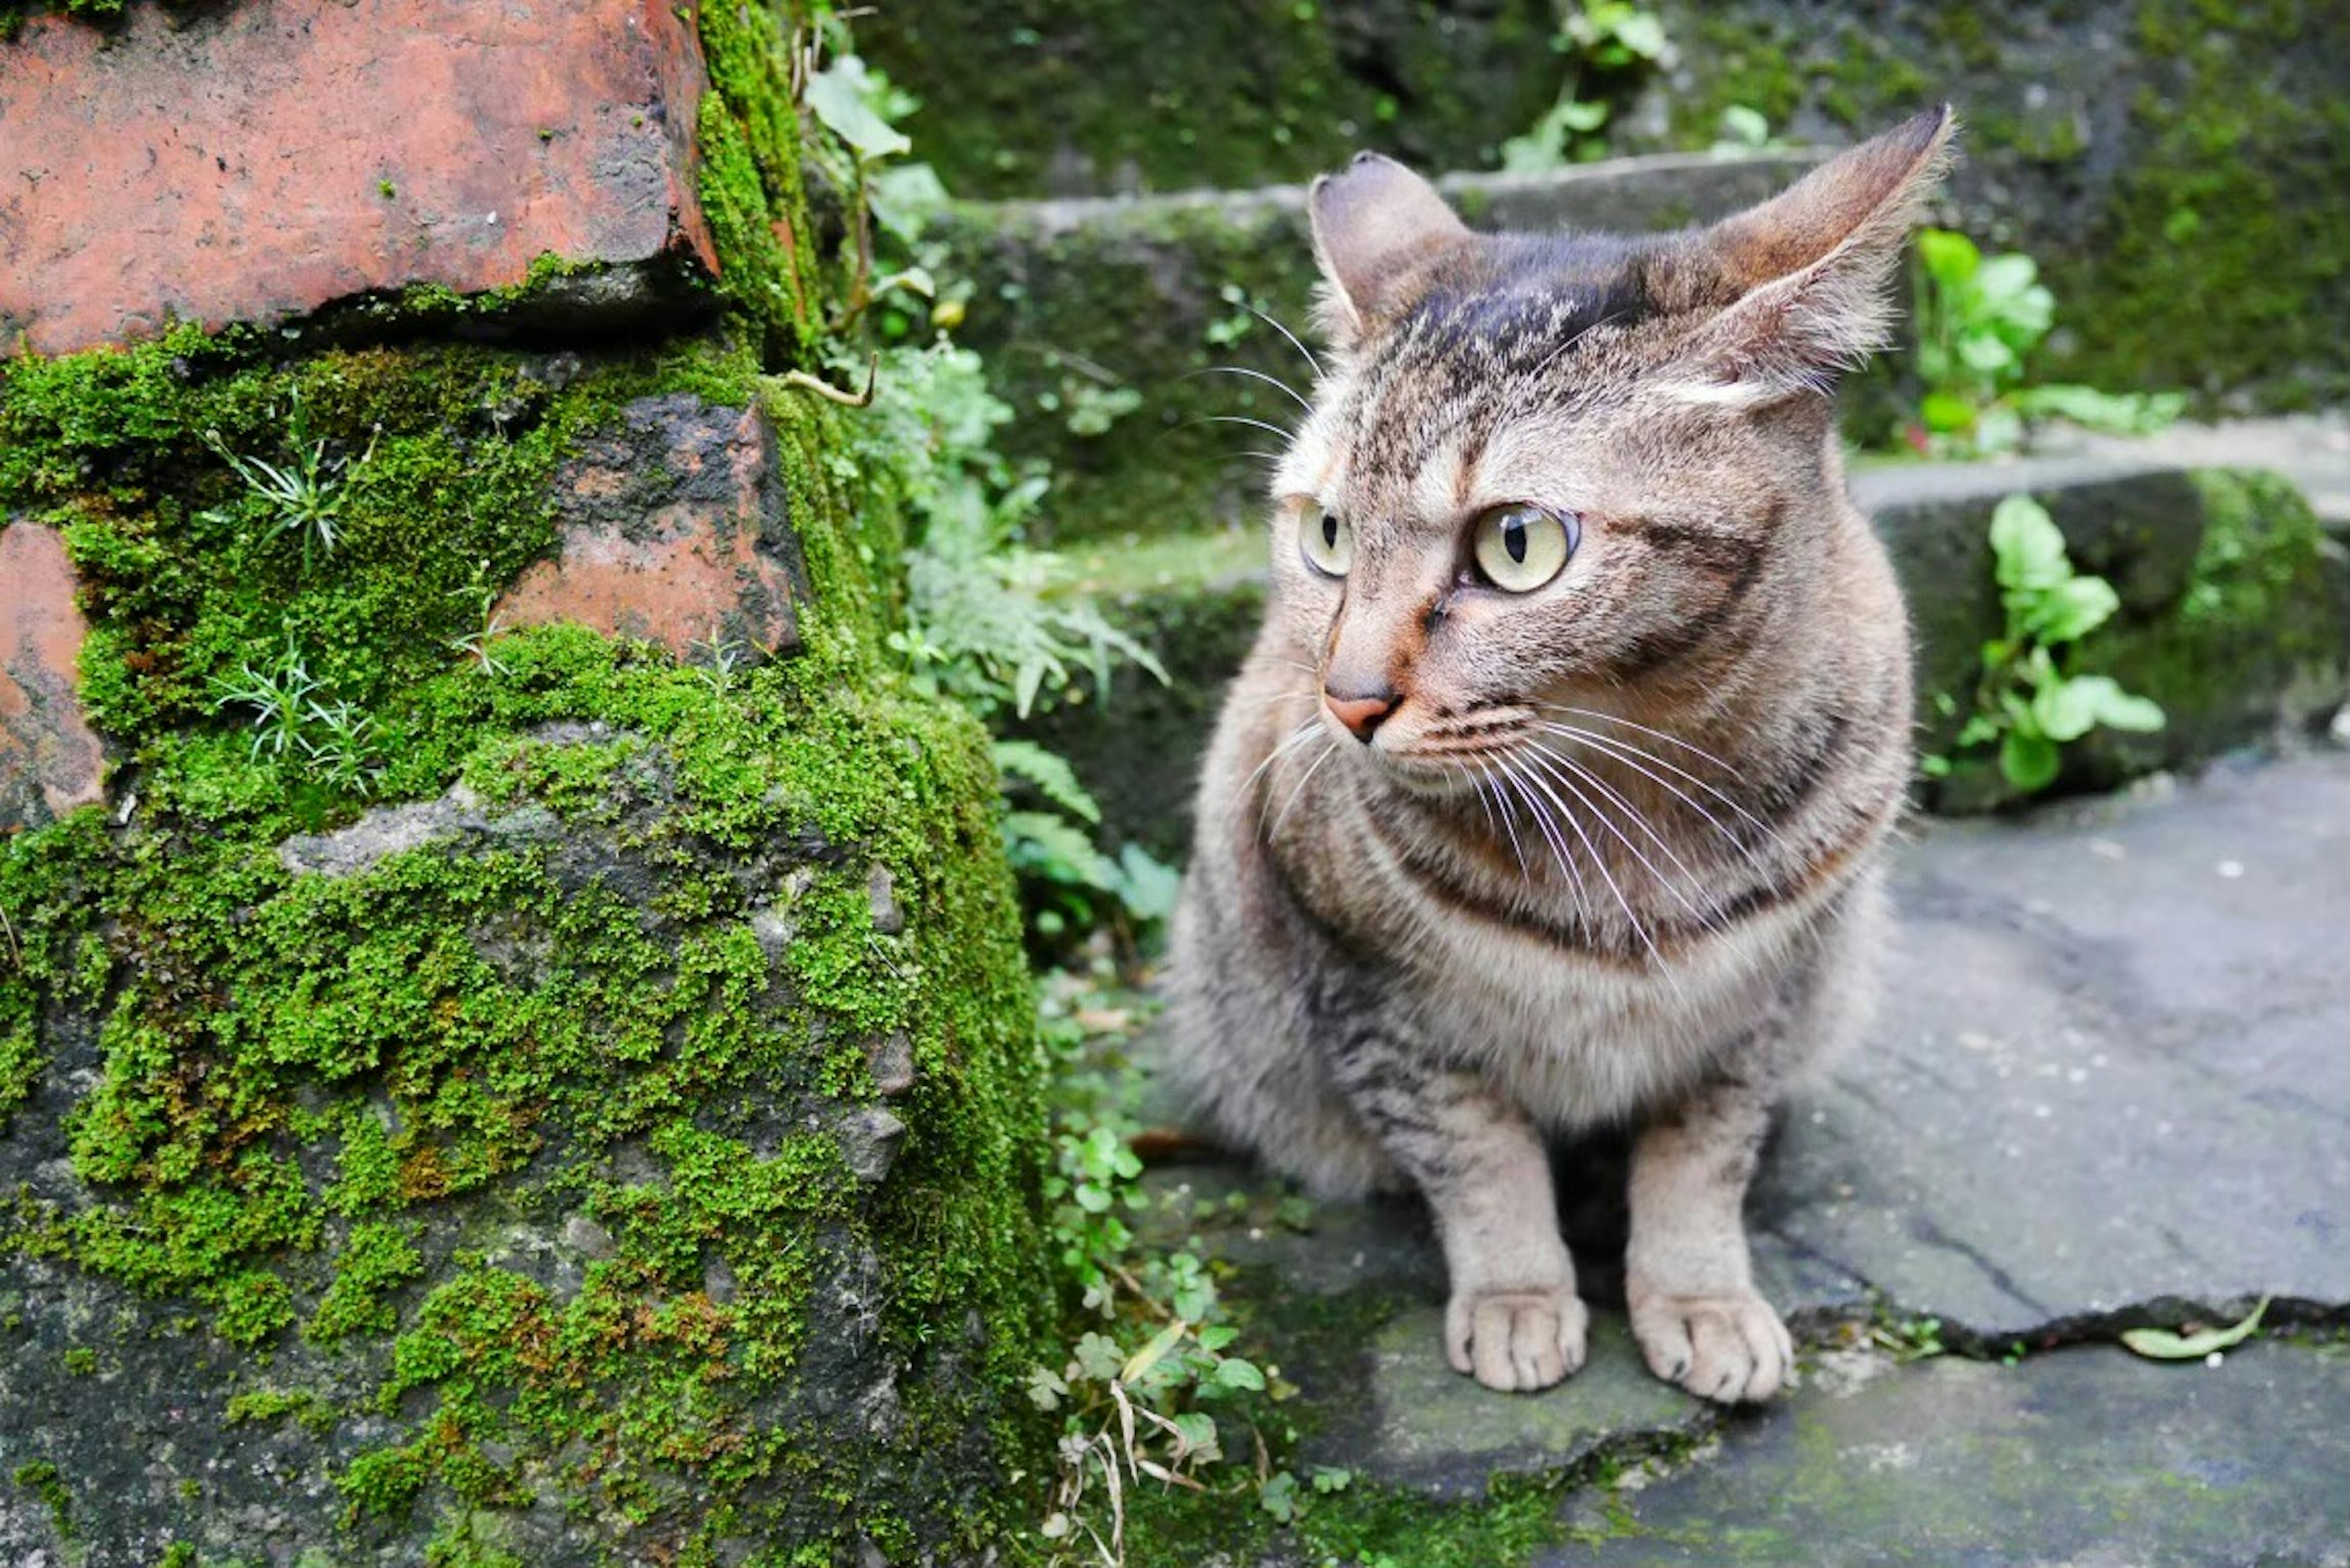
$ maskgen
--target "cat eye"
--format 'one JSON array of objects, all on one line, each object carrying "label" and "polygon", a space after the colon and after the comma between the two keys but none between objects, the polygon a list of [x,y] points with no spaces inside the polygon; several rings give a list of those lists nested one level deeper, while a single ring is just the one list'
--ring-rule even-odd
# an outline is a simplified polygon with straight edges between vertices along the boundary
[{"label": "cat eye", "polygon": [[1513,593],[1530,592],[1551,581],[1563,569],[1579,544],[1580,522],[1574,513],[1556,514],[1534,504],[1519,503],[1489,508],[1473,521],[1471,551],[1478,571],[1493,586]]},{"label": "cat eye", "polygon": [[1303,553],[1309,565],[1328,576],[1345,576],[1350,566],[1352,552],[1351,530],[1342,519],[1310,502],[1301,504],[1298,514],[1299,535]]}]

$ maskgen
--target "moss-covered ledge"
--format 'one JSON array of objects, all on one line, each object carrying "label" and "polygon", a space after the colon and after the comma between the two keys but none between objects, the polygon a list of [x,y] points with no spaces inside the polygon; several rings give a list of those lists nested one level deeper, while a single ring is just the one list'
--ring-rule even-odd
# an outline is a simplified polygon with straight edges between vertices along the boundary
[{"label": "moss-covered ledge", "polygon": [[[904,514],[887,442],[775,373],[818,363],[837,237],[807,206],[786,59],[794,7],[707,7],[700,178],[722,264],[715,306],[656,342],[449,342],[526,300],[386,299],[368,335],[177,329],[143,347],[0,364],[0,526],[54,530],[88,618],[77,695],[112,759],[103,803],[0,838],[0,1559],[130,1566],[977,1561],[1009,1524],[1045,1436],[1012,1393],[1054,1308],[1036,1219],[1044,1140],[1032,1014],[984,736],[971,720],[910,689],[883,649],[901,594]],[[575,534],[608,524],[619,554],[714,515],[740,523],[767,586],[790,584],[789,636],[761,648],[701,599],[650,640],[508,618],[515,581],[567,565]],[[255,460],[317,472],[332,514],[332,544],[237,472]]]}]

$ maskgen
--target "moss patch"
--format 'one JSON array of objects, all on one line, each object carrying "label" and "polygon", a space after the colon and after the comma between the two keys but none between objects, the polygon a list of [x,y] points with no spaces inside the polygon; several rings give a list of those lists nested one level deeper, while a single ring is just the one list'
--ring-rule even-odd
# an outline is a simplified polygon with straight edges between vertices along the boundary
[{"label": "moss patch", "polygon": [[[290,338],[180,329],[146,347],[0,367],[0,509],[59,525],[84,588],[86,700],[117,761],[109,804],[0,843],[0,1348],[23,1411],[80,1410],[65,1427],[0,1409],[0,1459],[38,1465],[82,1533],[174,1542],[175,1561],[228,1562],[268,1511],[274,1552],[383,1552],[438,1563],[828,1561],[868,1539],[893,1555],[976,1553],[1014,1508],[1003,1482],[1040,1434],[1002,1405],[1052,1313],[1035,1220],[1044,1130],[1029,999],[995,819],[996,781],[977,726],[907,689],[880,651],[901,589],[903,517],[888,453],[848,446],[847,412],[779,389],[765,372],[813,353],[826,298],[779,55],[792,17],[759,6],[702,14],[714,84],[702,128],[730,311],[707,335],[567,355],[429,341],[286,354]],[[746,671],[681,666],[662,650],[562,627],[484,634],[484,607],[554,545],[557,470],[636,400],[675,392],[766,411],[783,505],[808,571],[797,654]],[[317,472],[333,545],[240,476],[230,455]],[[885,1103],[868,1060],[901,1036],[916,1083]],[[177,1489],[139,1478],[168,1421]],[[440,306],[412,299],[388,325],[429,333]],[[300,692],[275,715],[255,682]]]},{"label": "moss patch", "polygon": [[859,27],[866,54],[928,104],[910,130],[953,190],[972,197],[1241,186],[1305,179],[1366,145],[1437,167],[1480,166],[1552,104],[1565,71],[1548,46],[1555,26],[1548,6],[1519,0],[1471,6],[1454,0],[1390,10],[1292,0],[1232,0],[1169,8],[1105,0],[1081,5],[950,0],[884,12]]}]

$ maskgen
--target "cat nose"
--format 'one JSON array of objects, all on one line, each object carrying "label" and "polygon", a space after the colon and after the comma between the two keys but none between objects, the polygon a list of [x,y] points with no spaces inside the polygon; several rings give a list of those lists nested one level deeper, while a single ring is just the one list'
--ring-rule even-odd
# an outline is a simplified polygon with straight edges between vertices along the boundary
[{"label": "cat nose", "polygon": [[1343,696],[1326,687],[1324,696],[1326,707],[1358,741],[1368,743],[1379,723],[1392,711],[1399,700],[1399,694],[1389,690],[1373,694],[1355,697]]}]

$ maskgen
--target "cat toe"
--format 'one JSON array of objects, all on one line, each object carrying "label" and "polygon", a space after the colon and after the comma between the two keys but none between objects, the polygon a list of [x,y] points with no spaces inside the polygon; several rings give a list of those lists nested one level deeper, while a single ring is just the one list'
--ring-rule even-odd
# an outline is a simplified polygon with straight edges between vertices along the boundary
[{"label": "cat toe", "polygon": [[1483,1386],[1503,1392],[1531,1392],[1555,1385],[1579,1369],[1585,1357],[1588,1314],[1571,1288],[1457,1293],[1448,1306],[1446,1336],[1448,1359],[1455,1370],[1472,1375]]},{"label": "cat toe", "polygon": [[1793,1383],[1794,1351],[1791,1338],[1775,1311],[1759,1296],[1750,1293],[1733,1296],[1699,1297],[1636,1293],[1631,1304],[1632,1326],[1647,1364],[1657,1376],[1700,1397],[1725,1405],[1767,1401]]}]

